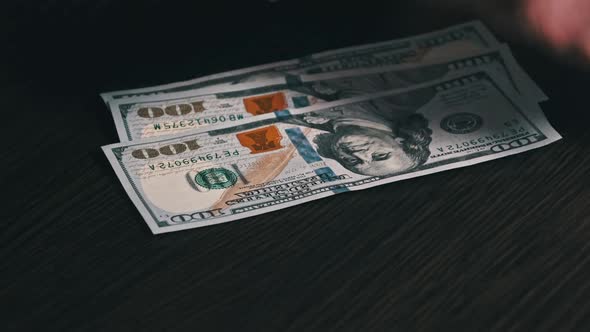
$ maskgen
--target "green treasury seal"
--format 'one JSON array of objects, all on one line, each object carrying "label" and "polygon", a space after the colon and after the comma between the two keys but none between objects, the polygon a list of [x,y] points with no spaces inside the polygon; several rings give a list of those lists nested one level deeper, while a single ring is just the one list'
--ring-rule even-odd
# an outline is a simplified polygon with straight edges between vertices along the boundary
[{"label": "green treasury seal", "polygon": [[195,177],[195,182],[199,185],[205,188],[210,189],[225,189],[230,187],[234,185],[237,181],[237,175],[233,172],[224,168],[211,168],[199,172]]},{"label": "green treasury seal", "polygon": [[466,134],[474,132],[481,128],[483,123],[483,119],[478,115],[471,113],[456,113],[443,118],[440,125],[442,129],[450,133],[455,134]]}]

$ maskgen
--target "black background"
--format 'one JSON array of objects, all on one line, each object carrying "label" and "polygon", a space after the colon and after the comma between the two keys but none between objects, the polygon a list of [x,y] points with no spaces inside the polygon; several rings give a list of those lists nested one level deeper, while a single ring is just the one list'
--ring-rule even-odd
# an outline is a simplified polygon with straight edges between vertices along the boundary
[{"label": "black background", "polygon": [[188,330],[259,330],[532,331],[588,331],[590,327],[590,137],[587,99],[590,73],[547,55],[546,51],[506,34],[498,37],[510,40],[517,59],[552,99],[543,105],[546,115],[565,139],[547,147],[504,159],[326,199],[237,222],[153,237],[118,181],[99,147],[118,141],[111,116],[98,96],[100,92],[166,83],[268,62],[289,59],[318,51],[418,34],[474,18],[458,9],[442,14],[405,3],[368,1],[347,2],[265,1],[72,1],[9,1],[1,5],[2,101],[2,214],[0,238],[0,320],[4,330],[148,330],[165,331]]}]

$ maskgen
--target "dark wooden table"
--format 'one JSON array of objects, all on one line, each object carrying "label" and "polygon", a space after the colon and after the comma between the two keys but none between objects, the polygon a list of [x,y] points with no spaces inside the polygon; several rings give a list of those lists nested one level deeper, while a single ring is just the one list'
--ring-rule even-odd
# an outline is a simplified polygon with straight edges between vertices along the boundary
[{"label": "dark wooden table", "polygon": [[317,201],[293,208],[226,224],[159,236],[152,235],[115,176],[99,147],[117,141],[112,119],[97,94],[104,91],[159,84],[297,56],[328,49],[400,37],[442,27],[442,21],[428,21],[429,14],[393,2],[315,4],[303,1],[218,3],[205,7],[197,1],[28,1],[2,5],[2,53],[11,58],[2,62],[2,157],[1,179],[3,216],[0,231],[0,322],[2,331],[67,331],[71,330],[140,331],[307,331],[311,330],[402,331],[590,331],[590,145],[589,72],[563,64],[531,46],[512,43],[517,58],[552,100],[542,105],[548,118],[565,139],[547,147],[504,159]]}]

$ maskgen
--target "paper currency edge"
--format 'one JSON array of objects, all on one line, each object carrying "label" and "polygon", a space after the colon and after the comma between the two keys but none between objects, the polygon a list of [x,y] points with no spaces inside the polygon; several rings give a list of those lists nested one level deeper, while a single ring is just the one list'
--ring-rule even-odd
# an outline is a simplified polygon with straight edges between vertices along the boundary
[{"label": "paper currency edge", "polygon": [[[284,65],[297,64],[301,58],[298,58],[260,65],[204,76],[189,80],[141,88],[113,91],[101,93],[101,97],[107,106],[114,99],[116,95],[124,95],[155,92],[152,90],[177,88],[186,85],[190,85],[204,82],[204,81],[217,79],[236,75],[240,75]],[[490,44],[490,48],[496,47],[500,44],[496,38],[482,22],[477,20],[473,20],[442,29],[437,30],[413,36],[385,41],[371,44],[371,43],[325,51],[302,57],[302,58],[324,56],[339,52],[347,51],[375,46],[384,45],[388,43],[409,41],[426,37],[430,35],[437,34],[472,26],[482,35],[482,39]]]},{"label": "paper currency edge", "polygon": [[[204,88],[189,90],[180,92],[170,93],[148,96],[140,96],[121,99],[113,100],[110,105],[111,114],[113,118],[118,135],[121,142],[128,142],[138,140],[129,137],[129,133],[126,127],[127,122],[122,117],[120,107],[128,105],[142,103],[161,102],[172,100],[231,92],[272,86],[273,84],[280,85],[287,84],[287,80],[283,78],[256,82],[244,83],[229,87],[218,89],[214,92]],[[540,102],[548,99],[535,82],[530,79],[518,64],[506,44],[499,47],[472,52],[456,59],[456,61],[473,57],[481,56],[492,53],[498,52],[504,61],[507,69],[508,79],[513,80],[517,91]],[[440,64],[454,61],[452,60],[445,60],[440,62],[435,62],[423,64],[410,63],[380,67],[362,68],[337,72],[298,76],[304,81],[314,79],[331,79],[336,77],[349,75],[351,77],[375,72],[414,69]],[[463,69],[455,74],[460,76],[471,71],[477,71],[482,69],[475,67]],[[402,89],[410,88],[419,86],[419,84],[407,87]],[[239,124],[229,124],[230,127]],[[449,79],[443,77],[443,81]],[[259,115],[256,119],[261,119]],[[205,126],[203,129],[210,128]],[[169,135],[157,136],[164,137]]]}]

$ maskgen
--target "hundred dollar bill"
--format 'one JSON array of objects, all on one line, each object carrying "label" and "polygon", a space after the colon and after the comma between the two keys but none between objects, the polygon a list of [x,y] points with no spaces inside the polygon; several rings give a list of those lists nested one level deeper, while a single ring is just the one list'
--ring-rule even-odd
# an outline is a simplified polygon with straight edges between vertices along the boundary
[{"label": "hundred dollar bill", "polygon": [[539,106],[505,91],[495,80],[493,72],[479,72],[449,80],[437,80],[401,90],[390,91],[317,105],[291,111],[283,111],[248,119],[240,126],[219,128],[213,131],[194,131],[180,135],[103,146],[103,150],[121,182],[153,233],[157,234],[222,223],[281,209],[329,196],[488,161],[540,147],[560,139],[560,135],[549,124],[540,111],[529,111]]},{"label": "hundred dollar bill", "polygon": [[247,83],[215,88],[213,93],[209,88],[205,88],[161,95],[136,97],[114,100],[111,105],[113,118],[121,141],[130,141],[152,137],[170,135],[197,128],[215,126],[228,123],[236,125],[248,118],[276,111],[305,107],[318,103],[336,100],[393,89],[406,87],[435,79],[448,78],[464,74],[469,70],[485,68],[497,72],[499,83],[505,85],[510,90],[537,101],[542,99],[535,85],[518,73],[518,67],[514,58],[506,46],[501,48],[480,52],[458,58],[435,61],[430,64],[412,63],[390,66],[315,74],[288,75],[259,82]]},{"label": "hundred dollar bill", "polygon": [[500,45],[490,31],[480,21],[474,21],[441,30],[408,38],[358,46],[323,52],[300,58],[231,71],[203,77],[187,81],[144,88],[118,91],[103,93],[102,98],[108,106],[112,101],[122,98],[176,92],[201,88],[216,85],[227,85],[236,81],[257,80],[273,77],[273,73],[312,73],[329,72],[356,68],[413,62],[422,62],[437,59],[449,58],[479,50],[494,48]]}]

